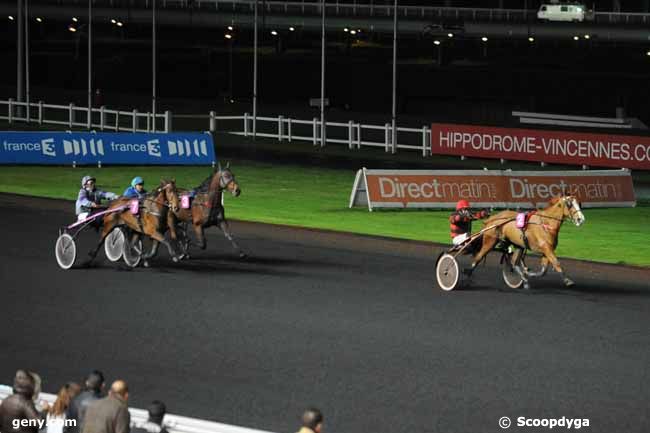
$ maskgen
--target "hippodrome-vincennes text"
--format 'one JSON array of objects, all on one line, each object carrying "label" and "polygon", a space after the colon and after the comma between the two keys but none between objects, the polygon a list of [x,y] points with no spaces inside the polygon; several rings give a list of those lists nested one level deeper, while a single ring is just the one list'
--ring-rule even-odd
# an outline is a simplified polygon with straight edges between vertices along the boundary
[{"label": "hippodrome-vincennes text", "polygon": [[491,134],[451,132],[444,133],[440,131],[439,138],[440,146],[465,149],[470,148],[480,151],[512,152],[534,154],[541,153],[545,155],[565,156],[587,158],[602,158],[625,161],[650,161],[650,146],[643,144],[632,144],[623,142],[579,140],[571,138],[557,139],[540,137],[526,136]]}]

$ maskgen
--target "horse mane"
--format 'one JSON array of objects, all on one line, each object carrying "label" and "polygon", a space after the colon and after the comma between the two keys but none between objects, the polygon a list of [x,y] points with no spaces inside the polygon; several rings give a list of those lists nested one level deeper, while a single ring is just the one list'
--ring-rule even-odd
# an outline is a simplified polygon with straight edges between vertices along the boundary
[{"label": "horse mane", "polygon": [[210,184],[211,184],[213,177],[219,172],[215,172],[204,179],[194,190],[198,192],[208,192]]}]

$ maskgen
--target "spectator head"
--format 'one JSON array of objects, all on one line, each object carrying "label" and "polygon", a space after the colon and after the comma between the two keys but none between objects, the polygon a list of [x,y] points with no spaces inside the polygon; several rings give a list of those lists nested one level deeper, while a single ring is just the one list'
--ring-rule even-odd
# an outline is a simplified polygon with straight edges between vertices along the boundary
[{"label": "spectator head", "polygon": [[164,403],[155,399],[147,408],[149,416],[149,421],[157,424],[161,425],[164,417],[166,413],[166,407]]},{"label": "spectator head", "polygon": [[14,379],[13,392],[31,400],[34,393],[34,386],[35,388],[34,378],[27,370],[21,369],[17,371]]},{"label": "spectator head", "polygon": [[129,392],[128,390],[128,386],[126,382],[122,380],[115,380],[111,386],[110,393],[112,395],[120,398],[125,401],[128,401]]},{"label": "spectator head", "polygon": [[97,370],[93,370],[86,378],[85,385],[87,390],[91,390],[99,393],[103,390],[105,381],[104,376],[102,372]]},{"label": "spectator head", "polygon": [[316,433],[320,433],[322,429],[323,420],[323,416],[320,410],[315,408],[309,408],[303,413],[302,418],[302,423],[303,427],[307,427]]},{"label": "spectator head", "polygon": [[71,382],[65,384],[59,391],[55,402],[49,409],[48,414],[59,417],[63,415],[66,411],[69,406],[71,400],[78,394],[80,390],[80,386],[75,383]]}]

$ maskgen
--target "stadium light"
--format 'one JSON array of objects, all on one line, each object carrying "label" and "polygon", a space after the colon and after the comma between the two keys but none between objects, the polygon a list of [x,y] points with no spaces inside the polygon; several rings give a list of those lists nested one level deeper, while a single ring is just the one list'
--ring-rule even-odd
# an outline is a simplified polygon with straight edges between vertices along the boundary
[{"label": "stadium light", "polygon": [[77,30],[74,26],[70,25],[68,28],[69,31],[73,33],[77,31]]},{"label": "stadium light", "polygon": [[36,20],[37,22],[42,23],[43,21],[44,20],[40,17],[37,17]]},{"label": "stadium light", "polygon": [[233,31],[233,26],[229,26],[226,28],[230,31]]},{"label": "stadium light", "polygon": [[120,21],[119,21],[115,24],[119,27],[122,27],[123,25],[124,24]]},{"label": "stadium light", "polygon": [[454,34],[450,32],[451,33],[449,33],[446,35],[450,38],[453,38],[454,36]]},{"label": "stadium light", "polygon": [[8,18],[10,21],[14,21],[14,17],[11,15],[9,15]]},{"label": "stadium light", "polygon": [[577,40],[578,42],[579,38],[578,36],[574,36],[573,38],[576,42]]},{"label": "stadium light", "polygon": [[72,17],[72,21],[76,23],[77,21],[78,23],[78,21],[77,17]]},{"label": "stadium light", "polygon": [[295,29],[294,27],[289,27],[289,31],[293,32]]},{"label": "stadium light", "polygon": [[433,44],[434,43],[435,45],[439,45],[442,43],[438,40],[434,40]]},{"label": "stadium light", "polygon": [[350,33],[352,35],[356,35],[357,32],[355,30],[351,30]]},{"label": "stadium light", "polygon": [[649,49],[646,53],[647,56],[650,56],[650,51]]},{"label": "stadium light", "polygon": [[590,39],[590,35],[589,34],[585,34],[584,37],[584,39],[588,39],[586,40]]},{"label": "stadium light", "polygon": [[488,40],[488,38],[484,36],[485,37],[483,37],[480,39],[484,42],[487,42]]},{"label": "stadium light", "polygon": [[344,32],[349,32],[349,30],[346,26],[346,28],[344,28]]},{"label": "stadium light", "polygon": [[361,33],[362,32],[361,29],[357,29],[357,33]]},{"label": "stadium light", "polygon": [[530,37],[529,36],[528,41],[532,43],[533,42],[535,41],[534,37]]},{"label": "stadium light", "polygon": [[274,36],[277,36],[278,34],[278,32],[274,30],[272,32],[271,30],[271,34]]},{"label": "stadium light", "polygon": [[111,19],[111,23],[114,24],[116,24],[117,23],[115,19]]},{"label": "stadium light", "polygon": [[232,35],[230,34],[225,34],[224,38],[225,36],[225,38],[230,40],[231,38],[232,40]]}]

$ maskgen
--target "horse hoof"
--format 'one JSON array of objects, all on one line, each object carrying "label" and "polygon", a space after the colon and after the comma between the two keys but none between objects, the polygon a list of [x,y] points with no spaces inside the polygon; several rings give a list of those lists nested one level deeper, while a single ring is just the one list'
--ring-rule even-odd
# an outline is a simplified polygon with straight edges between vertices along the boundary
[{"label": "horse hoof", "polygon": [[242,252],[239,253],[239,258],[243,260],[247,259],[249,257],[246,253]]},{"label": "horse hoof", "polygon": [[174,263],[178,263],[179,261],[179,257],[175,256],[173,257],[172,258],[172,259]]},{"label": "horse hoof", "polygon": [[575,286],[575,282],[568,278],[565,278],[564,281],[564,283],[566,287],[570,287]]},{"label": "horse hoof", "polygon": [[530,290],[530,284],[528,282],[524,282],[523,287],[524,290]]},{"label": "horse hoof", "polygon": [[188,260],[191,258],[189,254],[185,253],[187,254],[184,254],[183,259]]},{"label": "horse hoof", "polygon": [[149,268],[150,266],[149,262],[146,260],[144,260],[143,263],[142,263],[145,268]]}]

